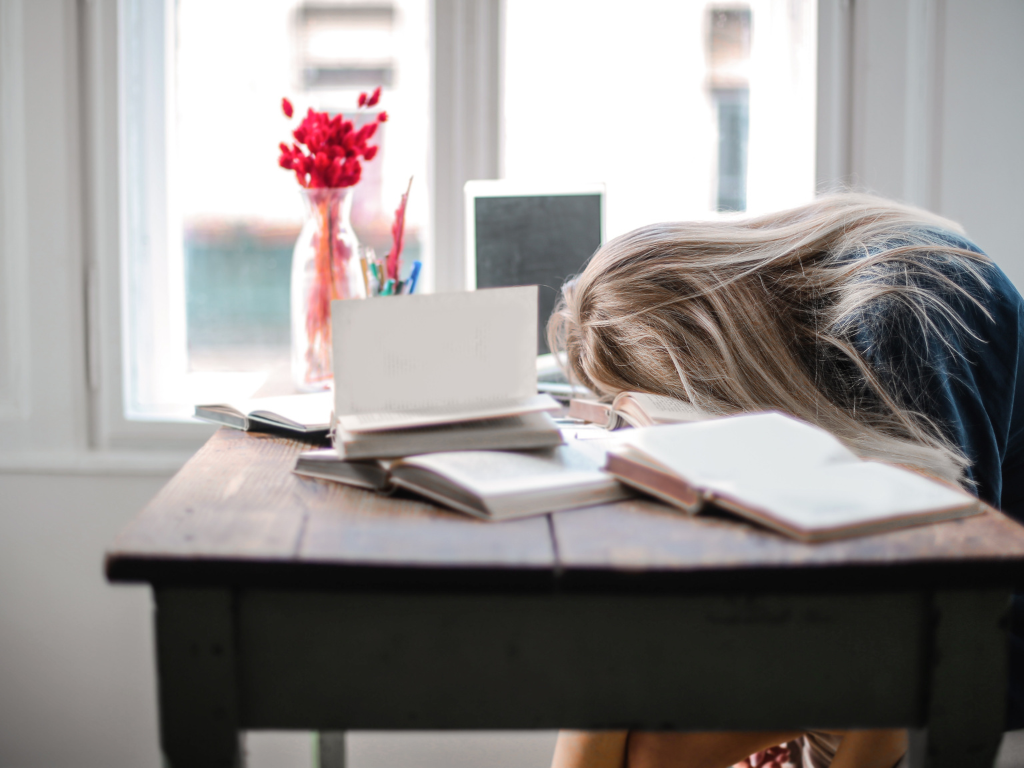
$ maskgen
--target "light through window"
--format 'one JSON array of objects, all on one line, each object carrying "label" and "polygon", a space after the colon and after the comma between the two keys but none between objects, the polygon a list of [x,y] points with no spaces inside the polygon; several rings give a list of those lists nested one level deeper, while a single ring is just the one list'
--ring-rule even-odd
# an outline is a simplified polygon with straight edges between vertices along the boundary
[{"label": "light through window", "polygon": [[[191,403],[289,391],[290,283],[292,253],[304,212],[295,175],[278,167],[279,142],[288,142],[306,108],[354,117],[359,93],[383,86],[380,104],[390,118],[373,139],[380,148],[356,188],[351,220],[361,243],[384,253],[390,248],[392,216],[411,177],[415,177],[406,218],[405,259],[423,259],[427,237],[427,148],[429,137],[429,33],[427,0],[265,0],[167,0],[163,17],[165,101],[145,107],[145,95],[128,102],[129,138],[130,165],[143,162],[154,126],[165,129],[164,164],[155,163],[127,176],[153,188],[145,203],[152,210],[148,221],[133,221],[129,194],[130,265],[128,415],[175,417],[189,412]],[[289,98],[298,112],[290,121],[281,113],[281,97]],[[128,51],[159,73],[144,50]],[[147,11],[139,18],[155,28],[160,15]],[[131,147],[132,129],[141,137],[138,148]],[[362,112],[359,119],[374,119],[375,114]],[[164,172],[166,184],[152,182]]]},{"label": "light through window", "polygon": [[356,189],[352,217],[360,241],[384,252],[390,247],[390,219],[410,176],[417,177],[408,216],[406,246],[409,259],[420,258],[425,234],[427,46],[425,2],[301,2],[282,0],[255,4],[238,0],[177,0],[176,69],[177,172],[175,176],[186,275],[188,360],[190,371],[262,370],[286,387],[289,334],[289,282],[292,252],[301,222],[302,211],[295,177],[276,166],[277,147],[299,120],[286,121],[280,110],[281,97],[287,96],[301,113],[307,109],[353,114],[359,92],[384,86],[381,106],[392,118],[375,137],[381,152],[368,164]]},{"label": "light through window", "polygon": [[608,190],[606,234],[612,236],[653,221],[708,217],[724,211],[765,211],[809,201],[814,195],[815,46],[816,8],[814,0],[750,0],[746,2],[666,2],[639,0],[625,5],[614,0],[508,0],[506,14],[503,174],[510,179],[604,181]]}]

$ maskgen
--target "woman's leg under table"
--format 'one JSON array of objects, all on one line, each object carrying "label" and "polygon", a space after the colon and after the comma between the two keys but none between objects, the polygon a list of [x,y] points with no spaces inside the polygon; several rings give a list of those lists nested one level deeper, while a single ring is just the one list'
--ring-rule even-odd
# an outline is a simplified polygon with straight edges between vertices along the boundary
[{"label": "woman's leg under table", "polygon": [[[756,732],[699,732],[695,733],[604,731],[599,732],[561,731],[551,768],[729,768],[750,755],[780,744],[798,739],[803,733],[780,731]],[[833,732],[843,737],[831,763],[831,768],[893,768],[907,750],[907,731],[895,730]]]}]

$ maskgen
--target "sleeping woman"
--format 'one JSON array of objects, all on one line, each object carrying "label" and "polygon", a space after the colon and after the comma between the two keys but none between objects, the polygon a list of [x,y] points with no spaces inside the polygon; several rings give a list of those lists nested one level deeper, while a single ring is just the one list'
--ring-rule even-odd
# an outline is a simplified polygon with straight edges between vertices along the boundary
[{"label": "sleeping woman", "polygon": [[[952,221],[868,195],[840,194],[785,212],[742,220],[656,224],[628,233],[602,246],[577,278],[566,285],[548,328],[550,348],[564,354],[571,377],[604,396],[627,390],[668,395],[688,402],[709,417],[770,409],[783,411],[828,430],[861,455],[900,463],[960,484],[987,503],[1024,522],[1024,300],[1001,270]],[[736,733],[562,732],[552,768],[726,768],[757,752],[789,741],[792,759],[806,766],[844,768],[890,768],[905,760],[906,734],[900,730],[881,731]],[[1007,728],[1024,728],[1024,599],[1014,596]]]}]

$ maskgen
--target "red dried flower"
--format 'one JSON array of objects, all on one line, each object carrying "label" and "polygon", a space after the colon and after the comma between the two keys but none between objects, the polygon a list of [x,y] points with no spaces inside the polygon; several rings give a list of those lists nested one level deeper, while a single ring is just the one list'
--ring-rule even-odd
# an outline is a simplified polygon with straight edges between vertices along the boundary
[{"label": "red dried flower", "polygon": [[378,115],[377,120],[382,123],[388,121],[388,115],[386,111],[381,111]]},{"label": "red dried flower", "polygon": [[385,267],[388,278],[398,280],[400,268],[400,259],[404,244],[404,230],[406,209],[413,179],[410,178],[406,192],[403,194],[392,225],[392,231],[393,245],[385,260]]},{"label": "red dried flower", "polygon": [[[352,121],[339,114],[332,116],[309,108],[298,126],[292,132],[295,142],[290,146],[284,143],[279,144],[280,153],[278,164],[283,168],[294,171],[301,186],[311,188],[352,186],[360,181],[362,171],[361,160],[371,161],[378,153],[380,147],[366,143],[377,131],[377,123],[387,121],[386,113],[381,112],[375,120],[355,130]],[[382,89],[378,87],[371,95],[360,94],[359,107],[377,105]],[[282,110],[289,118],[295,113],[289,99],[282,99]]]}]

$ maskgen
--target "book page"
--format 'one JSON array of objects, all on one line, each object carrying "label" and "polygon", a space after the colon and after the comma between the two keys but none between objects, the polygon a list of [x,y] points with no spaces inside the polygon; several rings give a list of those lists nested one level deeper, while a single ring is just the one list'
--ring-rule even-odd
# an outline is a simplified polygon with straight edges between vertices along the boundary
[{"label": "book page", "polygon": [[395,468],[406,465],[427,469],[484,498],[494,495],[525,492],[534,489],[590,483],[595,479],[612,479],[601,470],[606,455],[600,440],[588,440],[582,444],[574,443],[540,451],[466,451],[430,454],[396,461]]},{"label": "book page", "polygon": [[[505,432],[534,431],[553,431],[557,429],[553,420],[545,413],[531,412],[493,418],[461,420],[454,422],[447,421],[441,424],[388,430],[390,438],[399,438],[403,435],[413,437],[420,435],[438,436],[443,439],[445,434],[459,432],[471,432],[485,436],[496,431]],[[366,431],[350,433],[340,421],[336,436],[342,439],[368,433]],[[368,417],[354,416],[349,419],[373,422],[378,418],[379,414],[373,414]]]},{"label": "book page", "polygon": [[614,408],[620,411],[627,421],[637,421],[633,426],[644,426],[648,423],[681,423],[702,420],[706,416],[690,404],[674,398],[655,394],[636,392],[622,392],[615,399]]},{"label": "book page", "polygon": [[647,427],[627,433],[624,441],[695,485],[702,487],[731,488],[745,478],[763,475],[775,476],[786,482],[799,480],[816,467],[829,464],[861,461],[856,455],[826,431],[779,413],[763,413],[713,419],[693,423]]},{"label": "book page", "polygon": [[705,418],[704,414],[688,403],[675,398],[655,394],[641,393],[630,393],[632,397],[654,421],[687,422],[700,420]]},{"label": "book page", "polygon": [[397,461],[392,466],[393,483],[458,510],[489,519],[505,519],[614,501],[631,496],[631,491],[601,469],[605,454],[596,440],[540,451],[469,451],[432,454]]},{"label": "book page", "polygon": [[941,519],[944,510],[976,508],[976,500],[964,492],[906,470],[879,462],[863,461],[826,431],[782,414],[766,413],[722,418],[690,424],[651,427],[627,432],[623,442],[644,455],[639,464],[665,467],[727,508],[754,519],[760,519],[777,528],[812,538],[815,533],[869,528],[880,521],[918,518]]},{"label": "book page", "polygon": [[515,416],[482,420],[470,420],[418,428],[407,428],[373,432],[349,432],[342,427],[335,430],[334,443],[339,453],[347,458],[362,457],[400,457],[426,453],[462,450],[521,450],[546,448],[563,443],[561,434],[547,413],[529,413]]},{"label": "book page", "polygon": [[559,411],[560,407],[554,399],[547,395],[535,395],[529,398],[511,401],[503,400],[496,403],[478,403],[471,407],[467,406],[458,411],[453,411],[447,408],[393,412],[380,412],[340,415],[336,422],[345,432],[360,433],[429,427],[469,420],[493,420],[499,417],[522,415],[535,412]]},{"label": "book page", "polygon": [[537,286],[527,286],[445,294],[400,296],[332,302],[333,363],[338,417],[354,414],[437,413],[460,413],[494,409],[497,404],[526,400],[536,394]]},{"label": "book page", "polygon": [[944,510],[978,505],[976,499],[960,489],[952,488],[908,470],[874,461],[862,461],[855,464],[840,464],[824,466],[805,473],[795,482],[791,479],[763,474],[747,477],[737,482],[732,492],[746,506],[758,508],[772,518],[800,531],[851,528],[889,519],[919,516]]}]

